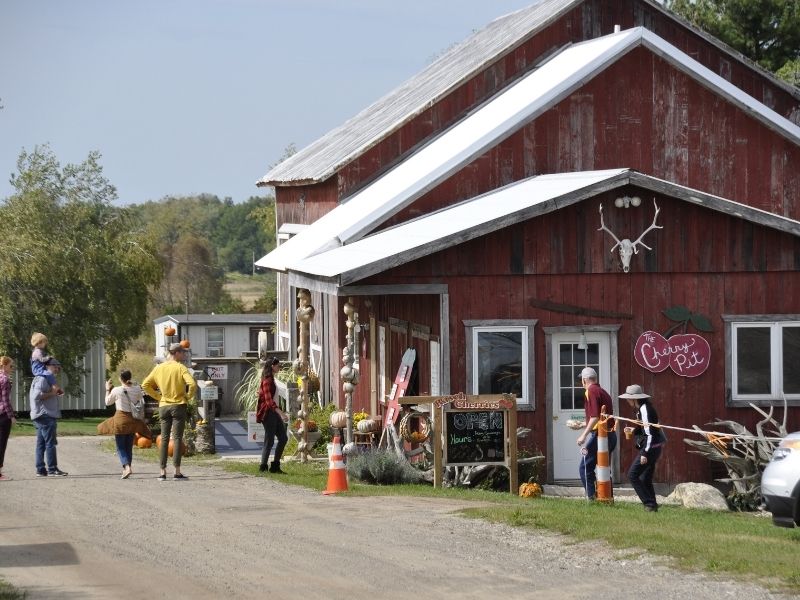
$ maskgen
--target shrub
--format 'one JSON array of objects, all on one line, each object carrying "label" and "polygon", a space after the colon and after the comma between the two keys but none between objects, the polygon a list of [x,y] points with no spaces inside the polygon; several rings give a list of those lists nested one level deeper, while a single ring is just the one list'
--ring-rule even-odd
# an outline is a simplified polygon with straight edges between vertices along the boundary
[{"label": "shrub", "polygon": [[393,450],[383,449],[373,449],[366,452],[348,456],[347,463],[348,475],[366,483],[382,485],[417,483],[422,479],[422,474],[405,460],[397,455]]}]

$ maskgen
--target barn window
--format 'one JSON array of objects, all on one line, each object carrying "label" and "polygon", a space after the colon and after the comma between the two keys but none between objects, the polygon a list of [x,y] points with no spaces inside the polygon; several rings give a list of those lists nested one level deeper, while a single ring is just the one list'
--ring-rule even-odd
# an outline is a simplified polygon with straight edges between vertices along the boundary
[{"label": "barn window", "polygon": [[492,321],[465,321],[467,346],[467,377],[469,393],[482,395],[508,393],[516,396],[519,408],[534,408],[533,387],[533,332],[535,322],[501,321]]},{"label": "barn window", "polygon": [[224,327],[210,327],[206,329],[207,349],[207,357],[220,357],[224,356]]},{"label": "barn window", "polygon": [[795,405],[800,398],[800,370],[796,369],[800,359],[800,320],[793,314],[784,320],[774,315],[762,317],[723,317],[726,323],[726,336],[729,352],[727,369],[731,403],[746,405],[750,402],[772,404],[781,404],[784,396]]}]

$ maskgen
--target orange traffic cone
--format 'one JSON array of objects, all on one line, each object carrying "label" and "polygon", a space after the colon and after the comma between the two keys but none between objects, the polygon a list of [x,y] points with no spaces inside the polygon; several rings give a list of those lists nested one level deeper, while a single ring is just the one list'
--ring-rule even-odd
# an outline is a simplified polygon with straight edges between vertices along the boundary
[{"label": "orange traffic cone", "polygon": [[323,494],[329,495],[348,490],[346,468],[344,464],[340,440],[340,436],[335,436],[331,445],[331,450],[329,454],[329,473],[327,487]]}]

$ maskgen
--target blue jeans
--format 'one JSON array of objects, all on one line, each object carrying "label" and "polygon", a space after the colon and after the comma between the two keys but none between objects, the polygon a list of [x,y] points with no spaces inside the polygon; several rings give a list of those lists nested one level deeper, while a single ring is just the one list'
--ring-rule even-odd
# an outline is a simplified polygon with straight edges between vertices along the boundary
[{"label": "blue jeans", "polygon": [[[46,415],[43,415],[33,420],[36,432],[35,464],[37,473],[43,474],[48,472],[53,473],[58,471],[57,452],[56,448],[57,444],[57,419]],[[45,468],[45,457],[47,466]]]},{"label": "blue jeans", "polygon": [[134,437],[134,434],[117,434],[115,437],[116,446],[121,465],[124,467],[132,465],[132,453]]},{"label": "blue jeans", "polygon": [[[597,436],[596,432],[592,432],[589,436],[588,440],[584,446],[588,453],[582,456],[579,468],[579,473],[582,484],[588,498],[594,500],[596,488],[596,476],[595,469],[597,461]],[[609,465],[612,451],[613,452],[617,444],[617,436],[616,432],[610,431],[608,435]]]}]

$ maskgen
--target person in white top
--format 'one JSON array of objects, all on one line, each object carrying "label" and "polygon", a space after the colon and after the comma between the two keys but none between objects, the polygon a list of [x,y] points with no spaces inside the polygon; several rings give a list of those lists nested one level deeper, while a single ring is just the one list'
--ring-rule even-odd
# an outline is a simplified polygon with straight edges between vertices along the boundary
[{"label": "person in white top", "polygon": [[144,421],[133,417],[133,405],[140,405],[144,402],[142,388],[131,379],[131,372],[127,370],[122,370],[119,377],[121,385],[114,387],[111,380],[107,381],[105,402],[106,406],[115,405],[116,409],[115,415],[97,426],[98,433],[115,435],[116,448],[122,468],[121,479],[128,479],[132,473],[132,453],[134,438],[136,433],[148,438],[152,438],[152,434]]}]

